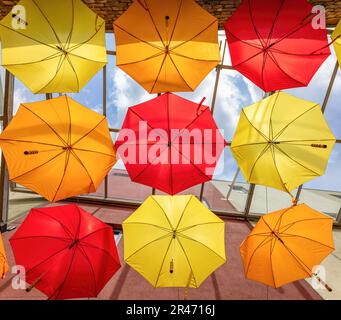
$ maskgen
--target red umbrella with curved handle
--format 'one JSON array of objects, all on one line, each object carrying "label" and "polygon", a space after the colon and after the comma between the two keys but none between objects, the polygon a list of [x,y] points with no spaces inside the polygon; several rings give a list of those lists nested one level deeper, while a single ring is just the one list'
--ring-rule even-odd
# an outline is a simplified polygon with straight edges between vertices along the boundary
[{"label": "red umbrella with curved handle", "polygon": [[26,276],[26,282],[30,284],[27,291],[35,287],[47,295],[49,299],[67,299],[87,297],[96,297],[105,285],[121,266],[118,255],[112,228],[78,206],[72,204],[70,205],[32,209],[25,220],[10,240],[17,265],[25,266]]},{"label": "red umbrella with curved handle", "polygon": [[233,15],[224,25],[233,67],[262,89],[267,92],[290,88],[307,86],[321,65],[330,54],[326,28],[319,27],[316,15],[312,13],[313,6],[305,0],[244,0]]}]

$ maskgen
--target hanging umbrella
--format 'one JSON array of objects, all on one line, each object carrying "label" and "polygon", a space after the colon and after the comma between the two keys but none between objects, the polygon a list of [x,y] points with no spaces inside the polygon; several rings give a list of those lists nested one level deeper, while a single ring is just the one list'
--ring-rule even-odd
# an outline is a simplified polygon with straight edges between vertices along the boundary
[{"label": "hanging umbrella", "polygon": [[4,247],[2,238],[0,232],[0,279],[3,279],[5,274],[9,270],[8,263]]},{"label": "hanging umbrella", "polygon": [[333,43],[336,55],[339,62],[340,67],[341,65],[341,20],[340,20],[331,36]]},{"label": "hanging umbrella", "polygon": [[297,98],[286,93],[279,92],[242,110],[236,132],[231,145],[231,150],[246,180],[251,183],[263,185],[289,192],[304,183],[316,177],[324,174],[335,139],[321,111],[319,104]]},{"label": "hanging umbrella", "polygon": [[120,267],[120,264],[112,228],[102,222],[78,206],[73,204],[62,206],[32,209],[26,219],[11,238],[10,243],[12,247],[16,263],[25,267],[27,283],[31,284],[26,291],[30,291],[34,287],[41,291],[51,299],[67,299],[87,297],[96,297],[105,285]]},{"label": "hanging umbrella", "polygon": [[170,0],[166,1],[152,0],[135,0],[126,12],[114,22],[114,30],[116,41],[116,61],[118,66],[135,80],[150,93],[155,93],[171,91],[193,91],[213,68],[220,62],[220,55],[218,41],[218,20],[202,8],[192,0]]},{"label": "hanging umbrella", "polygon": [[[217,162],[221,153],[226,146],[226,142],[219,131],[208,107],[190,101],[170,93],[166,93],[158,97],[138,105],[129,108],[115,146],[123,161],[132,181],[144,184],[158,189],[173,195],[197,184],[211,180]],[[133,138],[127,139],[131,133],[135,134]]]},{"label": "hanging umbrella", "polygon": [[88,8],[81,0],[61,0],[57,1],[35,0],[22,0],[17,4],[26,10],[15,13],[10,12],[0,23],[0,36],[2,44],[2,65],[10,72],[19,79],[34,93],[71,92],[79,92],[90,79],[107,63],[105,41],[105,21]]},{"label": "hanging umbrella", "polygon": [[250,234],[240,246],[240,251],[242,258],[246,277],[273,287],[277,288],[294,281],[314,276],[330,291],[330,287],[313,271],[313,267],[319,265],[334,249],[332,234],[333,219],[310,208],[304,204],[295,206],[274,212],[261,217],[259,221]]},{"label": "hanging umbrella", "polygon": [[330,54],[326,29],[314,28],[313,21],[315,16],[312,12],[313,5],[304,0],[244,0],[233,15],[224,25],[233,67],[258,86],[267,92],[290,88],[307,86],[318,69]]},{"label": "hanging umbrella", "polygon": [[155,287],[189,287],[198,288],[207,277],[219,267],[226,262],[224,232],[224,222],[209,210],[198,200],[193,196],[187,195],[185,196],[151,196],[129,217],[123,222],[124,246],[124,258],[127,263],[151,283]]},{"label": "hanging umbrella", "polygon": [[22,103],[13,120],[0,136],[0,144],[8,166],[10,179],[38,193],[50,201],[56,201],[80,194],[90,193],[95,191],[116,161],[115,153],[105,117],[81,105],[67,96],[63,96],[53,99],[31,103]]}]

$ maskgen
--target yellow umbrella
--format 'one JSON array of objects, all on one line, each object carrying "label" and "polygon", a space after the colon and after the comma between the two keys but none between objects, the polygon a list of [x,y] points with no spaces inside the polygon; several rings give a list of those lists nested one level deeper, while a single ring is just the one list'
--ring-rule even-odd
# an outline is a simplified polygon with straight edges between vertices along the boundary
[{"label": "yellow umbrella", "polygon": [[279,92],[242,110],[236,132],[231,145],[232,152],[246,180],[251,183],[263,185],[289,192],[304,183],[316,177],[324,174],[335,139],[321,111],[319,104],[297,98],[286,93]]},{"label": "yellow umbrella", "polygon": [[170,0],[166,1],[154,0],[135,0],[126,12],[114,22],[114,30],[116,41],[117,66],[127,73],[149,92],[154,93],[172,91],[193,91],[205,77],[220,61],[220,55],[218,41],[218,24],[217,19],[202,8],[192,0]]},{"label": "yellow umbrella", "polygon": [[0,279],[4,278],[5,273],[9,270],[8,263],[4,247],[2,238],[0,232]]},{"label": "yellow umbrella", "polygon": [[339,66],[341,66],[341,20],[340,20],[331,36],[333,43],[336,55],[339,62]]},{"label": "yellow umbrella", "polygon": [[111,137],[105,117],[83,106],[67,96],[63,96],[49,100],[31,103],[22,103],[13,119],[0,136],[0,144],[7,163],[10,179],[38,193],[50,201],[56,201],[76,195],[94,192],[115,163],[116,159]]},{"label": "yellow umbrella", "polygon": [[186,195],[184,196],[151,196],[128,218],[123,222],[124,244],[124,258],[127,263],[144,277],[155,287],[192,287],[197,288],[213,271],[226,262],[224,232],[224,222],[215,215],[193,196]]},{"label": "yellow umbrella", "polygon": [[10,12],[0,23],[0,36],[2,44],[2,65],[25,84],[33,93],[72,92],[78,92],[107,62],[105,43],[105,21],[88,8],[81,0],[60,0],[56,1],[36,0],[22,0],[18,3],[17,12]]}]

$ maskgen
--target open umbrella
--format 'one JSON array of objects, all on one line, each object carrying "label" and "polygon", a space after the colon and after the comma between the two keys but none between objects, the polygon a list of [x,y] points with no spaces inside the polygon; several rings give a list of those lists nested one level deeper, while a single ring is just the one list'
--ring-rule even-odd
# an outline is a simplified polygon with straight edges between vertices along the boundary
[{"label": "open umbrella", "polygon": [[245,275],[248,279],[258,281],[270,286],[277,288],[294,281],[314,276],[330,291],[330,287],[314,272],[313,267],[318,265],[334,250],[332,234],[333,219],[310,208],[306,204],[297,205],[262,216],[257,224],[249,235],[240,246],[240,252],[243,260]]},{"label": "open umbrella", "polygon": [[17,13],[10,12],[0,23],[0,35],[2,47],[2,64],[5,68],[19,79],[34,93],[71,92],[78,92],[107,62],[105,42],[105,22],[85,5],[81,0],[61,0],[57,1],[35,0],[22,0],[17,4],[20,6]]},{"label": "open umbrella", "polygon": [[72,204],[63,206],[32,209],[27,217],[10,240],[16,263],[25,267],[27,283],[32,284],[27,288],[28,292],[34,287],[40,290],[51,299],[67,299],[87,297],[96,297],[105,285],[120,267],[120,263],[114,238],[113,229],[78,206]]},{"label": "open umbrella", "polygon": [[333,43],[336,55],[339,62],[339,66],[341,66],[341,20],[340,20],[331,36]]},{"label": "open umbrella", "polygon": [[114,30],[116,41],[116,61],[118,66],[149,92],[154,93],[173,91],[193,91],[205,77],[220,61],[220,55],[218,41],[218,20],[202,8],[192,0],[170,0],[166,1],[152,0],[135,0],[126,12],[114,22]]},{"label": "open umbrella", "polygon": [[246,180],[251,183],[263,185],[289,192],[304,183],[316,177],[324,174],[335,139],[321,111],[319,104],[297,98],[286,93],[279,92],[242,110],[237,128],[231,146],[231,150]]},{"label": "open umbrella", "polygon": [[199,287],[206,278],[220,266],[226,262],[224,232],[224,222],[209,210],[192,195],[184,196],[151,196],[129,217],[123,222],[124,244],[124,261],[137,271],[155,287]]},{"label": "open umbrella", "polygon": [[266,92],[289,88],[307,86],[320,66],[330,54],[326,29],[314,28],[312,10],[313,6],[305,0],[243,0],[234,14],[224,25],[233,67]]},{"label": "open umbrella", "polygon": [[144,184],[158,189],[173,195],[197,184],[210,180],[220,155],[226,145],[225,141],[216,125],[209,108],[200,104],[195,103],[170,93],[166,93],[158,97],[138,105],[129,108],[121,130],[116,142],[116,148],[123,161],[132,181]]},{"label": "open umbrella", "polygon": [[0,279],[4,278],[5,273],[9,270],[8,263],[4,247],[2,238],[0,232]]},{"label": "open umbrella", "polygon": [[22,103],[13,119],[0,136],[0,144],[8,166],[10,179],[38,193],[50,201],[54,201],[81,194],[94,192],[116,161],[113,145],[105,117],[83,106],[67,96],[63,96],[49,100],[31,103]]}]

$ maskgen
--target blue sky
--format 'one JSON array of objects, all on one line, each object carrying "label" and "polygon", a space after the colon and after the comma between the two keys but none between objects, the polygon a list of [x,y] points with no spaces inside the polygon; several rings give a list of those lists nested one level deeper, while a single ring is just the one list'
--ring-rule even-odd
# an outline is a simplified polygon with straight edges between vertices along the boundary
[{"label": "blue sky", "polygon": [[[241,109],[257,101],[262,99],[264,93],[238,72],[229,70],[222,70],[218,89],[214,115],[218,127],[224,131],[224,135],[227,140],[231,140],[238,121]],[[115,57],[109,55],[107,69],[107,115],[110,126],[120,128],[128,107],[155,97],[149,94],[127,75],[115,66]],[[302,98],[322,104],[336,60],[334,52],[332,56],[323,64],[308,87],[288,90],[288,92]],[[325,176],[317,178],[306,184],[306,187],[341,191],[341,145],[336,145],[332,153]],[[103,74],[101,70],[83,89],[80,93],[69,95],[86,106],[98,112],[102,112]],[[339,69],[337,76],[325,114],[327,120],[336,138],[341,139],[341,106],[340,102],[341,82],[341,73]],[[199,103],[202,97],[206,97],[205,105],[211,105],[216,73],[214,69],[203,81],[195,92],[179,94],[184,97]],[[227,147],[221,158],[215,175],[216,179],[232,179],[238,166]],[[33,95],[23,84],[16,80],[14,98],[14,111],[16,111],[20,103],[45,99],[45,95]],[[114,34],[107,34],[107,50],[115,50]],[[224,63],[229,63],[228,49]],[[123,166],[119,163],[118,168]]]}]

